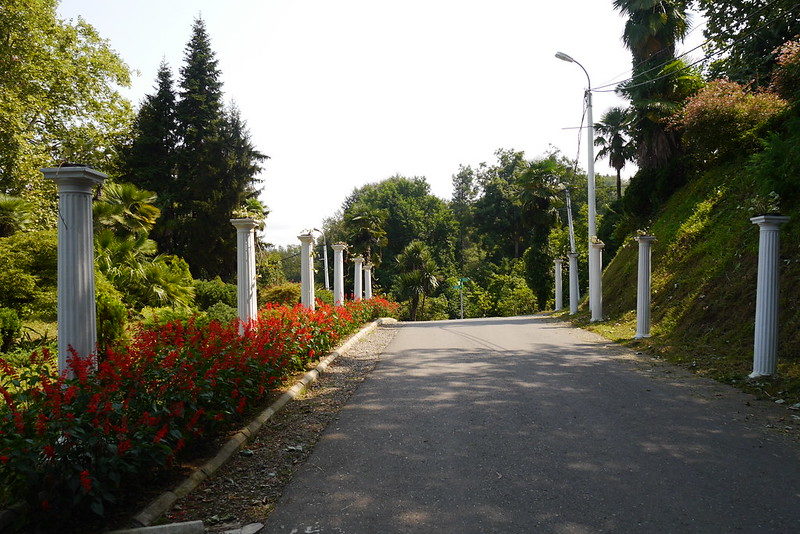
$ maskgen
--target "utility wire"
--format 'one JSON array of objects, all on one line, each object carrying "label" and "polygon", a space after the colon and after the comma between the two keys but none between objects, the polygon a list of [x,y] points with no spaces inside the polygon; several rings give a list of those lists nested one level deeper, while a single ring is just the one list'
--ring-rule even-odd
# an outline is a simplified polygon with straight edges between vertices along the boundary
[{"label": "utility wire", "polygon": [[[693,66],[708,60],[717,55],[727,51],[737,44],[741,42],[766,26],[782,18],[787,14],[793,14],[795,8],[800,7],[800,1],[787,8],[786,12],[765,21],[729,44],[728,46],[709,53],[704,57],[685,66],[673,73],[664,74],[653,79],[649,80],[625,87],[625,89],[629,89],[638,87],[652,83],[672,76],[677,73],[687,70]],[[678,58],[674,58],[641,73],[638,73],[625,80],[619,82],[600,86],[592,89],[593,92],[616,92],[619,85],[633,81],[637,78],[642,76],[657,69],[661,69],[674,61]],[[710,40],[688,51],[681,55],[687,54],[707,44]],[[609,86],[616,85],[615,89],[603,89]],[[768,7],[773,7],[774,3],[762,7],[762,10]]]}]

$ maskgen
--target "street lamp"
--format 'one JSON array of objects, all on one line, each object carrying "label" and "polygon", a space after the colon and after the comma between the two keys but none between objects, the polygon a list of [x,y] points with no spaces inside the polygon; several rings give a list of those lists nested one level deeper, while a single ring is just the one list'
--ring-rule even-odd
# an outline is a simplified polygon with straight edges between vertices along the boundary
[{"label": "street lamp", "polygon": [[555,57],[564,61],[577,64],[586,75],[588,87],[585,93],[588,123],[587,129],[588,147],[587,175],[588,181],[588,247],[589,269],[589,300],[592,322],[602,320],[602,312],[601,267],[598,265],[600,261],[600,247],[592,246],[596,238],[596,210],[595,187],[594,154],[594,137],[591,82],[588,73],[581,63],[563,52],[556,52]]}]

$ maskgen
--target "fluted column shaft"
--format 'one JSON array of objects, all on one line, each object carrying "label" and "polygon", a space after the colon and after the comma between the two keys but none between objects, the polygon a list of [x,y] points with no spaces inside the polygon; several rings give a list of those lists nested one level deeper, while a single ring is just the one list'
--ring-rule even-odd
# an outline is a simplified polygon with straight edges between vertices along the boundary
[{"label": "fluted column shaft", "polygon": [[777,369],[778,310],[779,296],[779,271],[780,241],[779,234],[780,226],[788,221],[790,217],[778,216],[761,216],[752,218],[751,221],[759,226],[759,248],[756,305],[753,372],[749,374],[751,378],[773,375]]},{"label": "fluted column shaft", "polygon": [[370,263],[366,263],[364,266],[364,299],[372,299],[372,269],[373,265]]},{"label": "fluted column shaft", "polygon": [[560,311],[563,307],[563,290],[562,269],[563,259],[556,259],[554,263],[555,263],[555,270],[554,274],[555,280],[555,311]]},{"label": "fluted column shaft", "polygon": [[591,322],[603,321],[602,309],[603,311],[602,298],[602,252],[604,245],[602,242],[592,242],[589,251],[590,257],[594,259],[590,263],[590,271],[594,279],[594,284],[590,284],[590,298]]},{"label": "fluted column shaft", "polygon": [[253,321],[257,319],[257,294],[255,240],[255,228],[259,225],[256,220],[249,218],[242,218],[229,220],[237,230],[237,309],[240,322],[240,334]]},{"label": "fluted column shaft", "polygon": [[97,347],[92,202],[92,191],[94,186],[101,184],[108,176],[90,168],[79,166],[41,169],[46,178],[53,180],[57,183],[59,202],[57,268],[58,368],[60,373],[73,374],[68,367],[67,360],[72,357],[71,348],[79,357],[88,357],[96,353]]},{"label": "fluted column shaft", "polygon": [[301,242],[301,302],[302,306],[313,311],[315,307],[314,296],[312,250],[313,248],[313,236],[309,233],[307,234],[301,234],[298,238]]},{"label": "fluted column shaft", "polygon": [[355,267],[354,272],[354,300],[358,301],[362,300],[363,293],[362,288],[362,266],[364,261],[363,257],[359,256],[354,258]]},{"label": "fluted column shaft", "polygon": [[578,275],[578,253],[568,253],[569,271],[569,285],[570,315],[573,315],[577,313],[580,299],[579,280]]},{"label": "fluted column shaft", "polygon": [[651,244],[656,238],[652,236],[638,236],[636,240],[639,246],[637,285],[637,322],[635,338],[640,339],[650,337],[651,288]]},{"label": "fluted column shaft", "polygon": [[334,301],[335,305],[340,306],[344,304],[344,271],[343,252],[347,246],[343,244],[334,244],[332,247],[334,251]]}]

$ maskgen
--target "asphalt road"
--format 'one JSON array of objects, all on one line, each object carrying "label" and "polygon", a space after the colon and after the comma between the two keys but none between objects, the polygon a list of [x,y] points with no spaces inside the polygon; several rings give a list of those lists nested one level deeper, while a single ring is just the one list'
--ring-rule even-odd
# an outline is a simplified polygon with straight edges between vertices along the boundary
[{"label": "asphalt road", "polygon": [[306,464],[302,466],[269,519],[265,532],[307,534],[317,533],[512,532],[536,533],[651,532],[800,532],[800,446],[786,434],[793,412],[666,365],[642,361],[586,332],[538,316],[404,324],[376,368],[325,433]]}]

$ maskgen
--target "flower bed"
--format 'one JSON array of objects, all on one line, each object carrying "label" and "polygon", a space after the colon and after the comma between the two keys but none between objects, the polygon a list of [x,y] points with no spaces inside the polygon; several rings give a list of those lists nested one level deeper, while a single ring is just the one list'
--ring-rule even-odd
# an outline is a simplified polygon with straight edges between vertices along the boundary
[{"label": "flower bed", "polygon": [[378,298],[337,307],[321,304],[313,312],[300,307],[267,307],[260,312],[258,320],[240,335],[238,322],[224,326],[215,321],[201,326],[193,321],[173,322],[159,328],[139,331],[124,350],[106,350],[96,372],[91,371],[93,361],[75,356],[69,360],[76,377],[71,379],[52,375],[45,364],[49,354],[32,354],[29,366],[19,369],[0,359],[0,393],[5,401],[0,404],[0,508],[22,501],[41,510],[103,513],[106,505],[113,502],[130,475],[167,467],[190,442],[208,438],[240,421],[247,408],[265,399],[271,389],[289,373],[304,369],[313,360],[331,350],[340,339],[374,318],[396,314],[397,305]]}]

